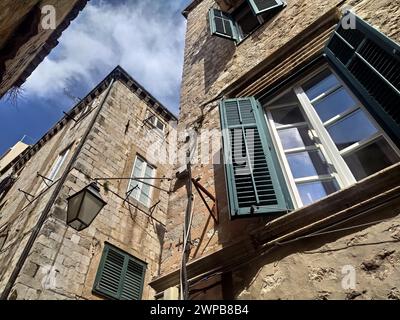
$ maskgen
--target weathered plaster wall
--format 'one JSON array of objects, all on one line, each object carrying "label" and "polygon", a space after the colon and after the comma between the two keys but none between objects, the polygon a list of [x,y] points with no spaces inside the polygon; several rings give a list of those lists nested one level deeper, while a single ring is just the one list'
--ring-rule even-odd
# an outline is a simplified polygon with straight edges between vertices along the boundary
[{"label": "weathered plaster wall", "polygon": [[[142,260],[147,263],[146,282],[158,274],[162,243],[164,231],[162,225],[147,217],[141,212],[123,201],[128,187],[128,180],[109,180],[108,191],[101,187],[101,194],[107,204],[94,221],[92,225],[84,231],[78,232],[66,226],[67,197],[82,189],[96,177],[126,177],[130,176],[136,154],[140,154],[157,168],[157,177],[170,176],[169,170],[155,155],[148,152],[155,143],[167,144],[159,134],[143,123],[148,105],[119,81],[114,84],[98,119],[90,134],[51,211],[50,215],[33,247],[10,297],[20,299],[100,299],[91,293],[105,241],[110,243]],[[24,175],[29,176],[29,169],[43,160],[49,153],[52,145],[57,146],[57,140],[53,137],[23,171],[19,179],[20,187],[26,178],[25,189],[32,182]],[[164,224],[166,220],[168,193],[153,191],[152,204],[161,201],[152,215]],[[59,150],[79,137],[87,127],[90,115],[82,123],[78,123],[75,128],[67,128]],[[30,215],[32,223],[46,202],[44,198],[38,204],[38,208],[33,209]],[[143,299],[154,299],[154,292],[145,284]],[[155,183],[168,191],[170,184],[166,179]],[[2,287],[9,272],[9,266],[2,281]],[[19,195],[12,190],[8,197],[13,197]],[[5,269],[6,262],[3,257],[0,265]],[[148,208],[138,204],[144,211],[148,212]],[[50,152],[55,157],[56,151]],[[27,215],[23,214],[24,219],[28,219]],[[130,124],[126,131],[128,120]],[[5,212],[11,212],[6,207]],[[8,221],[5,216],[2,221]]]}]

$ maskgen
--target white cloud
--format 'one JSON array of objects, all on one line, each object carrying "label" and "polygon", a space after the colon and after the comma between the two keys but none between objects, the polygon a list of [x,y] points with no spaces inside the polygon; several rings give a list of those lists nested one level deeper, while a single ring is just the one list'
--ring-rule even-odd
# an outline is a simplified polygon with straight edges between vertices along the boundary
[{"label": "white cloud", "polygon": [[43,62],[34,72],[25,84],[26,93],[41,98],[45,98],[62,95],[63,89],[72,83],[85,83],[92,88],[103,76],[118,64],[124,68],[140,83],[163,103],[174,111],[177,111],[177,107],[182,69],[185,25],[185,21],[179,12],[189,0],[174,1],[130,0],[118,3],[111,1],[90,1],[84,10],[80,15],[62,35],[59,46]]}]

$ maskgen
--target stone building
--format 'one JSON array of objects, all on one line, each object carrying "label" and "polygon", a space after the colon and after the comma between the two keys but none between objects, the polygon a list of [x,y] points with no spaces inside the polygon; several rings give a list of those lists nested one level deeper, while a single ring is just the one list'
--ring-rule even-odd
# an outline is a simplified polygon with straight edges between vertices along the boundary
[{"label": "stone building", "polygon": [[[400,276],[398,269],[400,258],[400,192],[399,138],[400,70],[400,1],[322,0],[315,1],[295,0],[194,0],[183,12],[187,20],[186,42],[178,133],[192,131],[188,139],[180,141],[179,147],[184,150],[194,150],[191,155],[191,169],[185,173],[180,166],[175,166],[181,178],[175,181],[168,209],[168,217],[160,276],[149,283],[159,294],[171,287],[179,287],[185,221],[191,225],[188,245],[187,279],[190,299],[400,299]],[[204,139],[199,139],[207,130],[222,132],[223,151],[209,151],[208,163],[202,161]],[[203,200],[195,188],[188,190],[190,173],[193,179],[209,193]],[[194,194],[193,210],[186,210]],[[223,158],[221,162],[211,162],[212,158]]]},{"label": "stone building", "polygon": [[[176,128],[170,121],[176,118],[125,72],[119,66],[35,145],[31,146],[12,163],[12,172],[0,177],[0,291],[7,299],[169,299],[187,296],[191,299],[400,299],[400,276],[398,269],[400,258],[400,122],[398,108],[400,100],[400,50],[400,1],[344,0],[287,0],[194,0],[183,12],[187,20],[187,30],[179,122]],[[88,227],[79,232],[81,225],[66,224],[68,200],[93,182],[98,181],[101,197],[107,204]],[[157,151],[168,150],[163,156]]]},{"label": "stone building", "polygon": [[[13,161],[11,173],[4,173],[0,181],[2,189],[6,180],[11,181],[0,193],[0,289],[3,299],[154,299],[155,292],[147,283],[160,273],[161,251],[165,230],[171,171],[157,152],[163,148],[168,151],[168,136],[174,136],[176,117],[121,68],[117,67],[43,137]],[[102,199],[107,203],[90,226],[81,231],[79,226],[66,223],[68,197],[82,190],[96,180]]]},{"label": "stone building", "polygon": [[[11,88],[17,88],[21,86],[33,71],[43,60],[58,43],[57,39],[76,17],[86,4],[88,0],[26,0],[22,1],[8,0],[3,0],[0,4],[0,98]],[[49,13],[55,13],[54,29],[52,27]],[[51,12],[47,9],[51,6]]]}]

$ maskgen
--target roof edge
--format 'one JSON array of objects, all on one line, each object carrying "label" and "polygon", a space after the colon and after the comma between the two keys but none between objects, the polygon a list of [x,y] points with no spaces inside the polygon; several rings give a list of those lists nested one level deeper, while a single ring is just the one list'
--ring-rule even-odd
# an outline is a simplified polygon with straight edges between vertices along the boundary
[{"label": "roof edge", "polygon": [[[79,14],[85,7],[90,0],[79,0],[75,5],[65,17],[64,19],[50,35],[41,47],[37,52],[35,56],[21,73],[17,79],[13,84],[19,87],[24,83],[25,83],[27,79],[39,65],[50,53],[58,44],[58,39],[71,23],[72,21],[76,19]],[[6,94],[7,91],[3,93]]]},{"label": "roof edge", "polygon": [[182,11],[182,15],[187,19],[188,15],[199,3],[203,1],[204,0],[194,0]]},{"label": "roof edge", "polygon": [[105,91],[112,79],[121,81],[134,93],[148,105],[168,120],[177,121],[177,117],[171,112],[152,95],[141,85],[128,74],[119,64],[118,66],[111,71],[103,80],[72,108],[41,138],[33,145],[29,147],[15,159],[6,167],[1,170],[0,175],[5,173],[12,167],[14,167],[14,172],[19,170],[31,157],[39,151],[44,144],[48,141],[70,121],[88,104]]}]

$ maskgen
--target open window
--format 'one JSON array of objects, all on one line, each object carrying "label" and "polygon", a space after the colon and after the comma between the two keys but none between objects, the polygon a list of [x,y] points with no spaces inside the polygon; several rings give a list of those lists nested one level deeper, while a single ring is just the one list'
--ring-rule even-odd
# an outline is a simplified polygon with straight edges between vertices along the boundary
[{"label": "open window", "polygon": [[278,0],[248,0],[243,2],[238,6],[229,12],[224,12],[214,8],[210,9],[209,14],[209,21],[211,33],[213,35],[221,37],[238,42],[243,40],[265,22],[269,20],[276,12],[285,6],[285,2]]},{"label": "open window", "polygon": [[275,97],[270,97],[261,100],[273,137],[278,152],[281,165],[284,169],[287,183],[290,188],[293,199],[297,207],[308,205],[326,196],[349,186],[379,171],[400,161],[400,151],[359,100],[355,97],[351,91],[332,70],[326,66],[307,76],[295,85],[288,88]]},{"label": "open window", "polygon": [[399,115],[400,95],[400,46],[360,19],[356,17],[356,29],[345,29],[341,21],[326,46],[327,63],[316,69],[303,70],[287,87],[282,87],[276,92],[266,95],[260,94],[256,98],[242,98],[223,100],[220,106],[221,126],[223,130],[223,142],[226,180],[231,217],[252,216],[256,213],[282,213],[291,209],[309,205],[333,193],[349,187],[357,182],[400,162],[400,119]]},{"label": "open window", "polygon": [[150,207],[153,189],[151,186],[154,182],[154,178],[156,173],[156,169],[151,165],[145,161],[143,157],[137,156],[135,160],[134,165],[132,171],[131,177],[136,179],[130,180],[127,191],[130,197],[137,200],[145,206]]},{"label": "open window", "polygon": [[165,129],[165,125],[163,121],[150,111],[148,111],[146,117],[147,122],[161,133],[164,133]]}]

